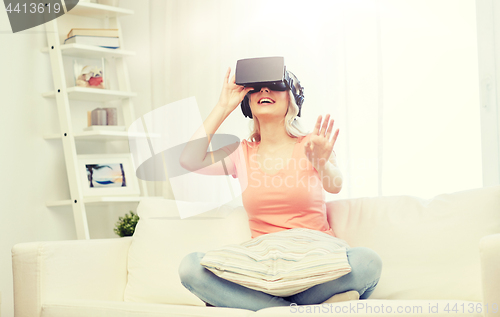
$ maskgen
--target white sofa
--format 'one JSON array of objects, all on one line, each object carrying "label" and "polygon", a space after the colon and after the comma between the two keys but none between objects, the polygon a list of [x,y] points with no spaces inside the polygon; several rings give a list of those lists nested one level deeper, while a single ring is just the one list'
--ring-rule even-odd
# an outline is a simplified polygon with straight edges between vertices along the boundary
[{"label": "white sofa", "polygon": [[34,242],[17,244],[12,247],[14,283],[15,317],[51,317],[206,316],[295,316],[300,312],[308,316],[451,316],[500,316],[500,290],[500,185],[440,195],[426,201],[412,196],[368,197],[327,202],[328,219],[337,236],[345,240],[352,246],[366,246],[378,252],[383,261],[382,275],[377,288],[369,299],[331,304],[266,308],[255,312],[250,310],[204,306],[203,302],[182,286],[178,276],[178,266],[181,259],[190,252],[208,250],[222,245],[241,242],[250,238],[246,214],[243,208],[226,206],[194,217],[179,219],[176,205],[188,203],[159,199],[144,199],[137,208],[140,220],[133,237],[108,239]]}]

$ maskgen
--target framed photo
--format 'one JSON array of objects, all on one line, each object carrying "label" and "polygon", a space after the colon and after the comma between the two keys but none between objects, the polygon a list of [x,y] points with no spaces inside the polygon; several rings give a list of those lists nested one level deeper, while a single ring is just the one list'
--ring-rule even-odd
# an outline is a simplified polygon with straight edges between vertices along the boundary
[{"label": "framed photo", "polygon": [[76,58],[73,60],[73,64],[75,83],[76,87],[92,88],[103,89],[108,89],[107,76],[105,68],[106,63],[104,58],[97,59],[83,58]]},{"label": "framed photo", "polygon": [[133,164],[131,153],[118,154],[78,155],[78,167],[81,177],[84,196],[104,196],[127,195],[139,195],[140,191],[137,177],[136,176],[136,170]]}]

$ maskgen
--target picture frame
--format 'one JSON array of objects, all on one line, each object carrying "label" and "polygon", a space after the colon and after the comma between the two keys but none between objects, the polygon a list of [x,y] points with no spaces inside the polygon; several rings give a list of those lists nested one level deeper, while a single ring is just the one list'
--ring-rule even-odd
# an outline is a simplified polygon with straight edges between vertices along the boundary
[{"label": "picture frame", "polygon": [[108,82],[107,77],[106,62],[105,58],[99,58],[95,59],[89,58],[74,58],[73,61],[73,71],[74,83],[75,87],[91,88],[98,89],[108,89]]},{"label": "picture frame", "polygon": [[119,196],[140,195],[139,182],[136,176],[136,172],[131,153],[120,153],[116,154],[96,154],[78,155],[78,168],[81,178],[83,196]]}]

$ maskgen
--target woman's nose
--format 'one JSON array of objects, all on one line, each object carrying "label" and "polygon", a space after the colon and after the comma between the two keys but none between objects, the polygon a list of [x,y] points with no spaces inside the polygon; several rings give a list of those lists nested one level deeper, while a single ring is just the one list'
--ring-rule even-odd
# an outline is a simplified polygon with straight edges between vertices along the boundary
[{"label": "woman's nose", "polygon": [[270,91],[268,87],[262,87],[260,91],[263,92],[264,91],[265,92],[269,92]]}]

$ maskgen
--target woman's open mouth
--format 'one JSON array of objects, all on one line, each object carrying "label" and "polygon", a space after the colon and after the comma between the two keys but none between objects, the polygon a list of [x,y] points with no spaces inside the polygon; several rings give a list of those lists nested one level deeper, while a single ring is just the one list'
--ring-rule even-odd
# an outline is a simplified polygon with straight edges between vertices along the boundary
[{"label": "woman's open mouth", "polygon": [[273,104],[276,102],[270,98],[266,97],[264,97],[262,98],[258,101],[258,104]]}]

